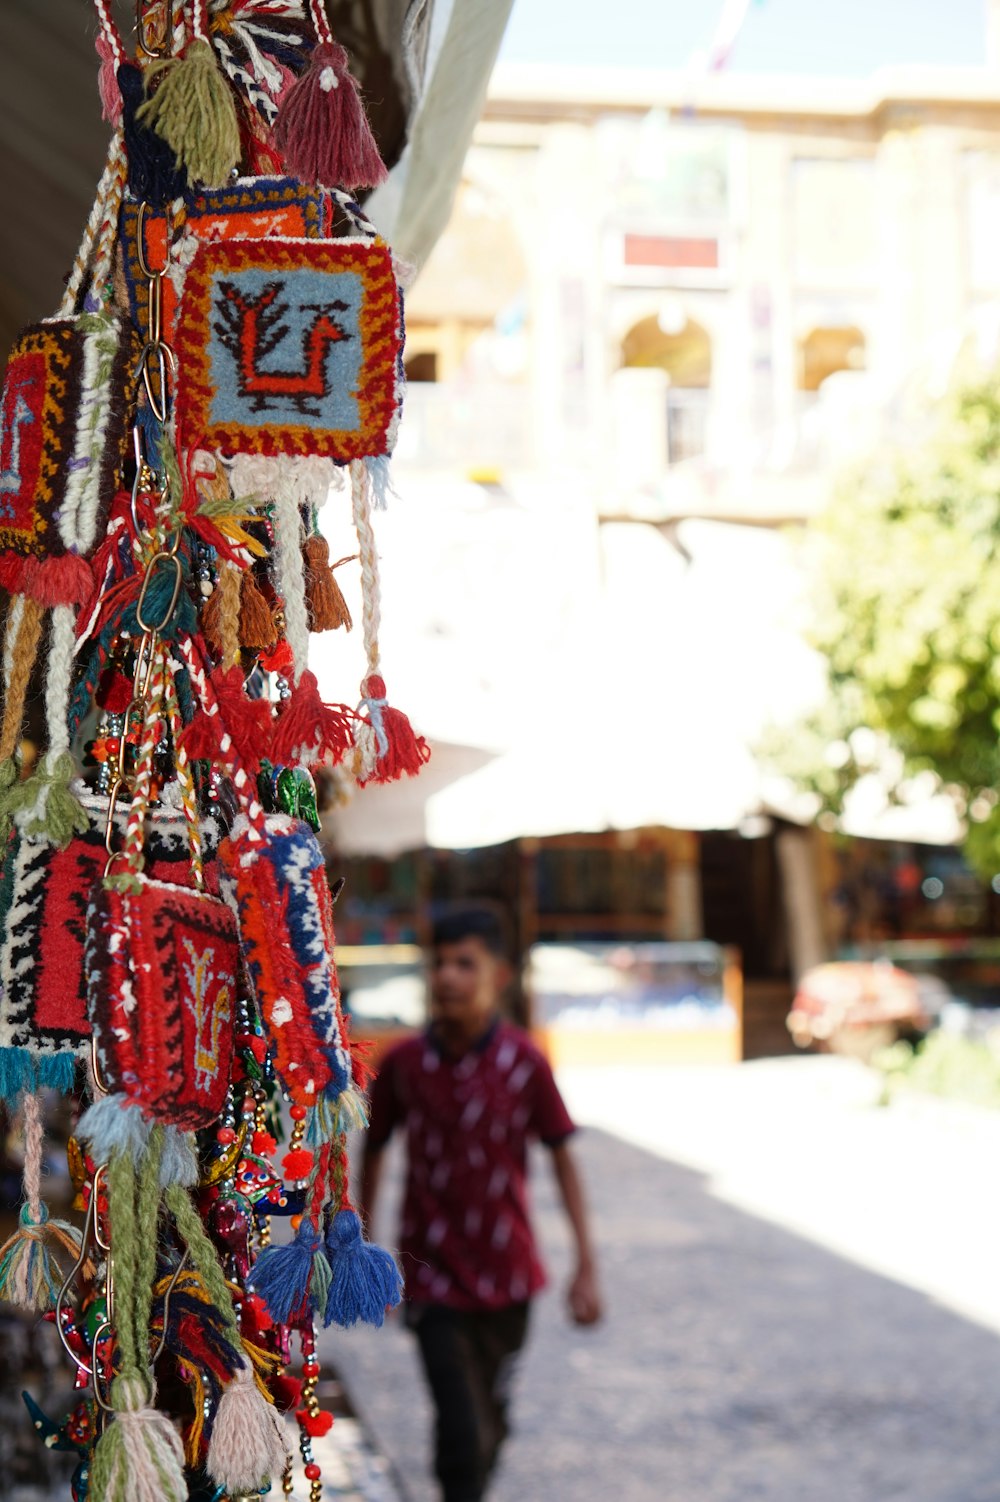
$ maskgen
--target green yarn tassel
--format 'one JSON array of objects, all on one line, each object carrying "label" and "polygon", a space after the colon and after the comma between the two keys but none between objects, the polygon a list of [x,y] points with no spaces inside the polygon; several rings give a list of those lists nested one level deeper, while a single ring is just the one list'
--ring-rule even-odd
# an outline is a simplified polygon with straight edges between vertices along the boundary
[{"label": "green yarn tassel", "polygon": [[108,1171],[112,1255],[115,1274],[115,1331],[122,1370],[111,1384],[110,1401],[115,1416],[97,1442],[91,1469],[89,1502],[187,1502],[183,1447],[178,1432],[166,1414],[154,1408],[155,1389],[149,1356],[149,1325],[156,1254],[160,1172],[163,1143],[163,1128],[154,1127],[137,1172],[135,1160],[124,1145],[112,1157]]},{"label": "green yarn tassel", "polygon": [[17,758],[13,756],[0,763],[0,843],[6,844],[12,825],[12,810],[10,806],[12,790],[18,786],[20,778],[20,768]]},{"label": "green yarn tassel", "polygon": [[64,751],[44,757],[40,768],[19,790],[25,797],[24,808],[33,810],[25,823],[25,832],[30,836],[44,836],[61,849],[67,846],[75,833],[82,834],[88,831],[90,824],[82,805],[69,787],[76,773],[74,761],[69,752]]},{"label": "green yarn tassel", "polygon": [[54,1308],[59,1289],[65,1276],[50,1249],[49,1242],[54,1241],[66,1252],[72,1265],[79,1255],[81,1240],[78,1229],[62,1220],[50,1221],[46,1205],[40,1204],[37,1221],[33,1216],[29,1204],[24,1204],[21,1209],[18,1228],[0,1250],[0,1298],[21,1308],[44,1312]]},{"label": "green yarn tassel", "polygon": [[146,71],[146,86],[159,77],[158,87],[138,110],[136,119],[152,128],[172,150],[179,166],[186,168],[191,179],[209,186],[224,186],[240,161],[240,133],[235,101],[227,81],[221,71],[210,43],[201,38],[193,41],[183,58],[171,58],[154,64]]},{"label": "green yarn tassel", "polygon": [[110,1396],[115,1417],[98,1440],[92,1460],[89,1496],[92,1502],[187,1502],[188,1490],[184,1474],[184,1454],[180,1436],[167,1415],[152,1406],[153,1393],[150,1385],[137,1370],[125,1370],[112,1381]]}]

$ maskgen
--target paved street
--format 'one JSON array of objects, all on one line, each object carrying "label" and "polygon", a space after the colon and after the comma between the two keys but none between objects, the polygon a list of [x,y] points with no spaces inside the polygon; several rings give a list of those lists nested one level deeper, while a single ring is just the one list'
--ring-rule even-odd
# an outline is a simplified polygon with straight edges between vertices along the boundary
[{"label": "paved street", "polygon": [[[557,1292],[541,1299],[519,1390],[517,1429],[493,1495],[497,1502],[845,1502],[995,1502],[1000,1496],[1000,1336],[1000,1217],[994,1209],[1000,1120],[931,1100],[878,1110],[869,1075],[843,1060],[799,1059],[724,1069],[567,1076],[563,1084],[579,1120],[600,1123],[581,1134],[580,1150],[598,1220],[609,1317],[599,1331],[577,1332],[564,1320]],[[353,1398],[404,1481],[410,1502],[429,1502],[435,1494],[427,1478],[427,1409],[408,1335],[397,1326],[330,1338]],[[536,1179],[538,1219],[557,1286],[565,1280],[568,1246],[542,1162]],[[612,1123],[632,1141],[602,1129]]]}]

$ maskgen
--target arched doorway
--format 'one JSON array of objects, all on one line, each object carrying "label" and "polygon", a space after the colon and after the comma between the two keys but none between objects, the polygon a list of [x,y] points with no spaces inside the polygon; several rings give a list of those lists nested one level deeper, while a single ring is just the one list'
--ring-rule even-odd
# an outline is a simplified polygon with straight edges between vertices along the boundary
[{"label": "arched doorway", "polygon": [[667,432],[668,462],[672,464],[701,455],[705,448],[709,393],[712,375],[712,344],[706,329],[679,309],[667,306],[659,314],[646,317],[632,326],[621,341],[622,367],[662,370],[668,377],[666,422]]},{"label": "arched doorway", "polygon": [[802,391],[816,392],[829,376],[842,371],[863,371],[867,364],[867,350],[865,334],[856,325],[841,326],[821,326],[813,328],[801,341],[799,352],[799,386]]}]

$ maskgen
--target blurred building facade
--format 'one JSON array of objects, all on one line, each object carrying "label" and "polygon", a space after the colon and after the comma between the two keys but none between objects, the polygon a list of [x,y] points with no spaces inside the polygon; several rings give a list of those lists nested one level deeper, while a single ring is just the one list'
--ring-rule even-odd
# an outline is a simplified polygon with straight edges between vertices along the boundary
[{"label": "blurred building facade", "polygon": [[601,517],[671,518],[707,516],[768,522],[811,516],[826,498],[831,477],[889,427],[905,424],[913,391],[941,388],[962,352],[995,353],[1000,317],[1000,92],[990,71],[888,73],[860,82],[784,80],[500,68],[495,75],[450,228],[413,291],[409,328],[411,386],[406,457],[421,465],[461,462],[474,474],[544,467],[581,472]]},{"label": "blurred building facade", "polygon": [[[824,693],[823,667],[803,640],[799,573],[786,524],[809,524],[852,460],[912,430],[963,359],[996,358],[1000,311],[1000,88],[990,73],[888,75],[858,83],[498,69],[449,225],[407,297],[407,405],[395,461],[401,501],[384,519],[384,563],[406,618],[382,634],[394,681],[432,739],[484,749],[485,763],[424,786],[362,794],[364,840],[352,842],[349,811],[334,822],[341,852],[368,856],[382,798],[387,853],[430,846],[413,866],[420,891],[391,896],[392,863],[352,876],[342,915],[361,942],[418,935],[410,919],[431,900],[455,894],[499,897],[516,916],[520,941],[707,940],[739,950],[746,988],[741,1047],[751,1054],[779,1049],[794,979],[850,938],[995,930],[998,904],[934,849],[959,838],[952,804],[892,808],[877,788],[849,831],[884,843],[865,846],[854,876],[761,766],[755,749],[765,728],[792,722]],[[572,898],[554,903],[531,873],[563,861]],[[649,849],[664,868],[653,882],[638,856]],[[656,913],[633,900],[638,882]]]}]

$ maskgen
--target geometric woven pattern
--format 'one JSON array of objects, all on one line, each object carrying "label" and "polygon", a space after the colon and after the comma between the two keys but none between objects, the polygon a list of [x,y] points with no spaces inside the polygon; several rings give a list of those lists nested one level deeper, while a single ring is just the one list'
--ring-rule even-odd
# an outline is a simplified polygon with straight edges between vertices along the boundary
[{"label": "geometric woven pattern", "polygon": [[93,320],[89,325],[75,318],[49,320],[22,331],[11,352],[0,397],[0,553],[42,559],[62,556],[70,551],[86,555],[94,545],[115,490],[127,433],[126,376],[139,354],[135,336],[114,319]]},{"label": "geometric woven pattern", "polygon": [[[234,239],[319,238],[328,233],[333,214],[331,199],[321,189],[284,178],[248,178],[223,188],[202,188],[191,194],[185,204],[184,235],[206,242]],[[138,239],[140,205],[133,199],[125,200],[120,218],[125,275],[132,315],[138,327],[148,328],[148,282],[140,266]],[[143,217],[143,235],[146,264],[155,269],[167,262],[167,216],[163,210],[149,209]],[[172,344],[176,331],[177,296],[172,277],[162,282],[164,339]]]},{"label": "geometric woven pattern", "polygon": [[122,1091],[154,1117],[193,1131],[212,1123],[223,1107],[230,1077],[239,952],[234,916],[226,904],[206,893],[144,877],[135,893],[94,888],[89,909],[86,961],[90,1016],[105,1087]]},{"label": "geometric woven pattern", "polygon": [[385,454],[391,449],[399,405],[400,303],[391,254],[383,241],[348,238],[330,241],[287,240],[235,241],[200,246],[186,275],[177,340],[179,367],[177,410],[179,427],[185,445],[264,455],[323,455],[339,462]]}]

